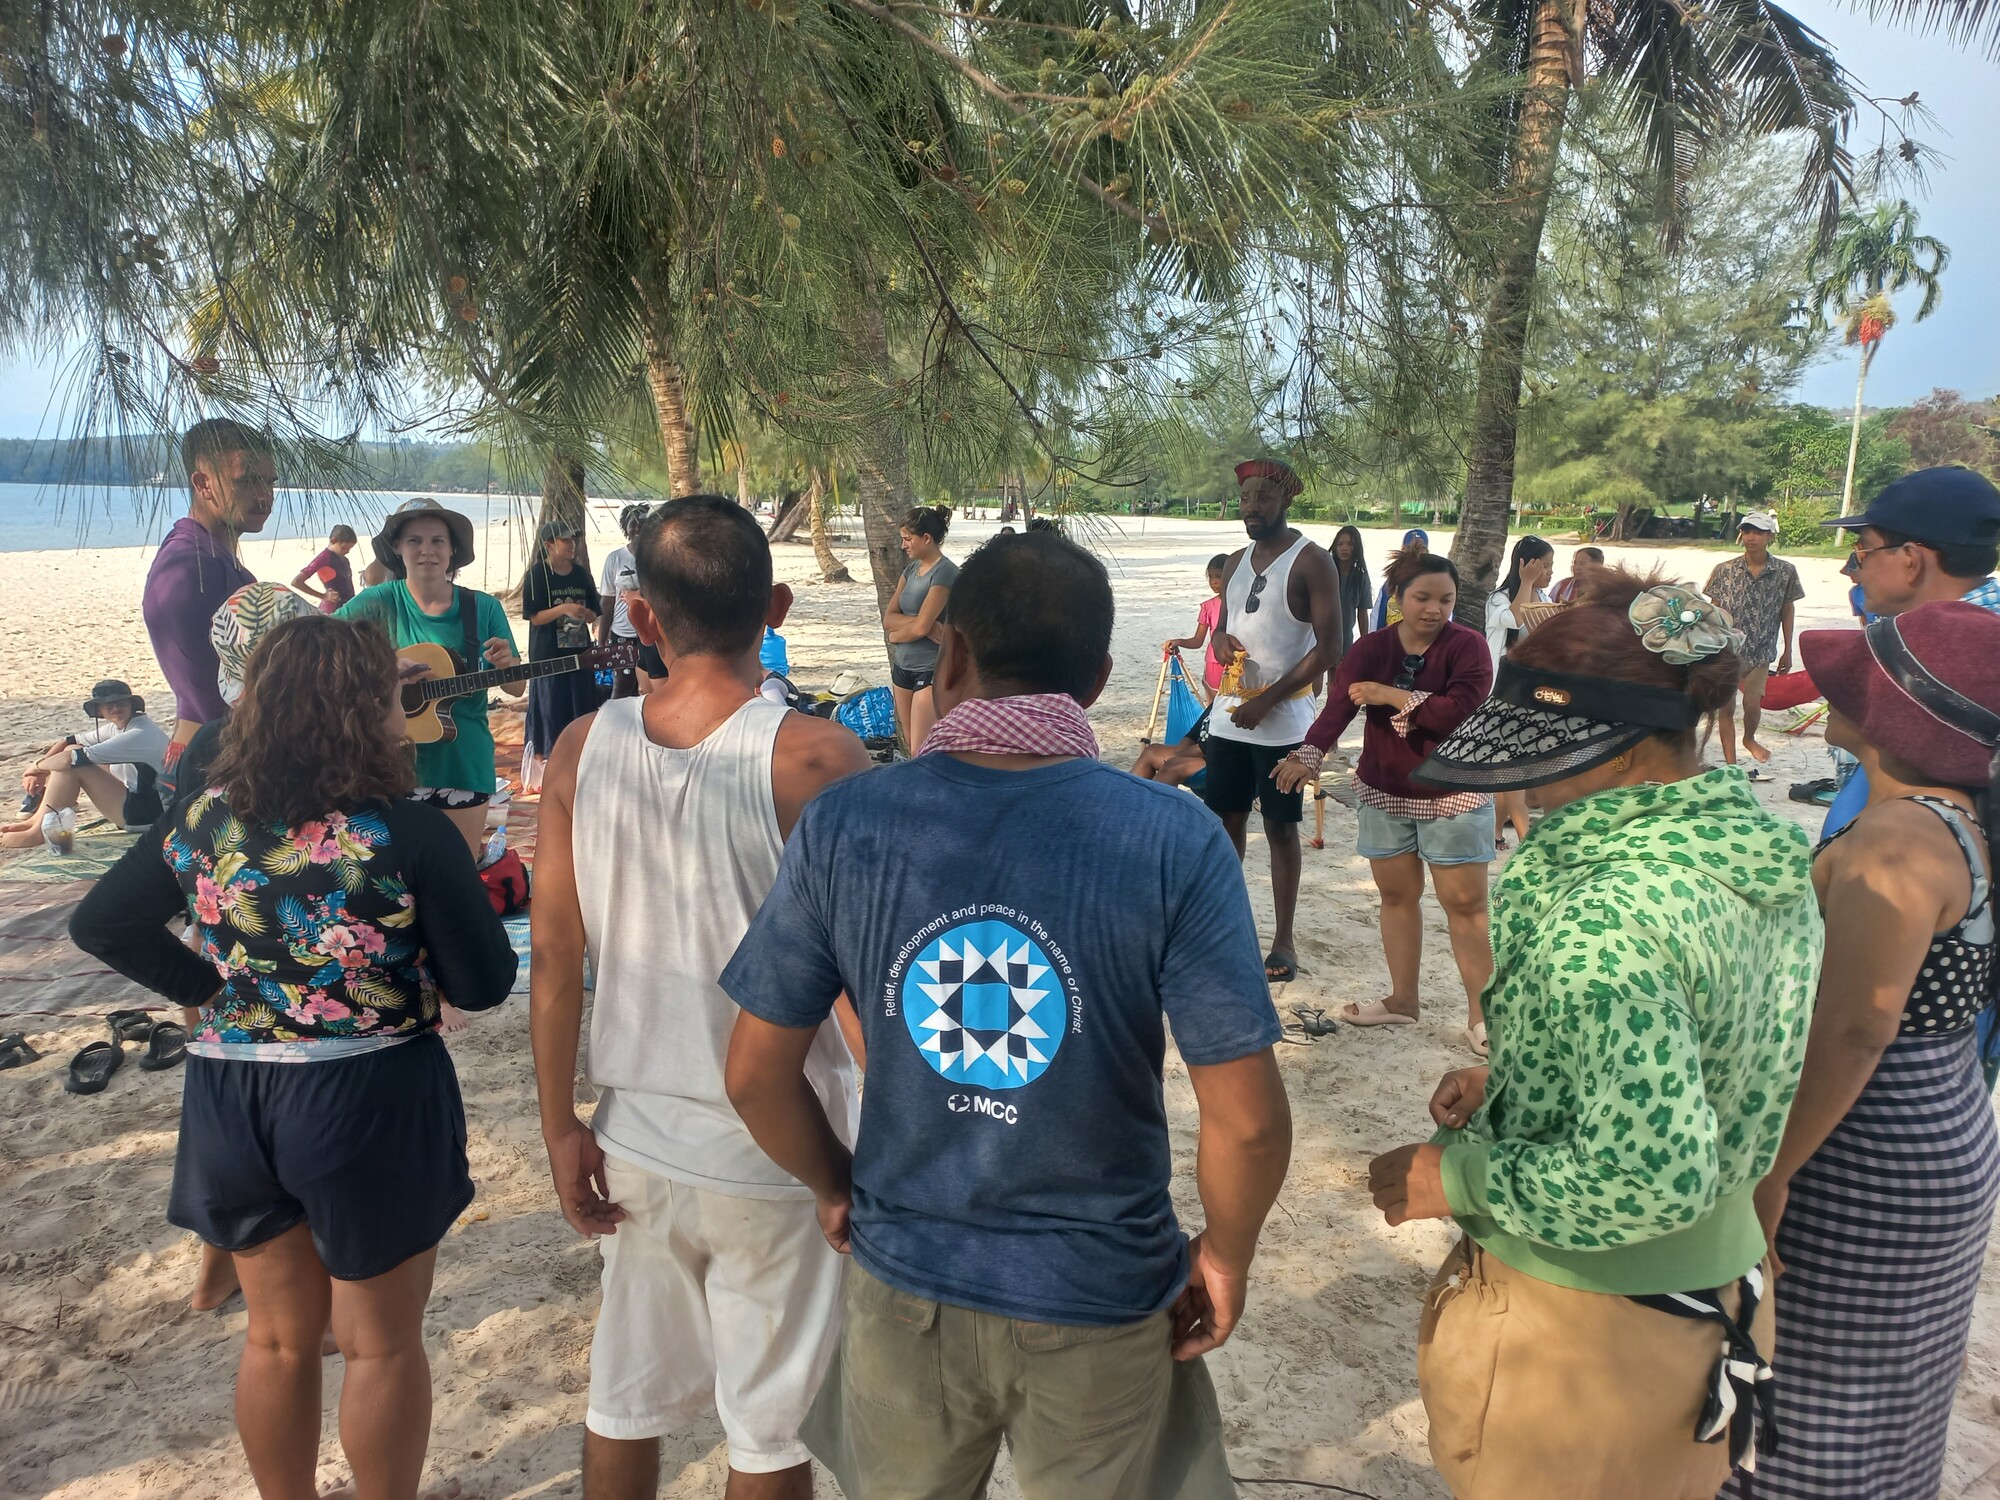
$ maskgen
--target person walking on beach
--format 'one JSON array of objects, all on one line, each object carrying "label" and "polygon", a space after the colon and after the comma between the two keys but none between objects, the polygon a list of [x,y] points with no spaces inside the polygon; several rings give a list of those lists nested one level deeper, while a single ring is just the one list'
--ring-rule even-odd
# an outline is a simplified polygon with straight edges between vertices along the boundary
[{"label": "person walking on beach", "polygon": [[1212,642],[1222,608],[1222,595],[1231,555],[1223,552],[1210,558],[1205,574],[1212,595],[1199,606],[1195,631],[1189,637],[1172,639],[1164,643],[1163,649],[1171,655],[1186,650],[1204,650],[1203,682],[1211,698],[1221,682],[1224,667],[1215,654]]},{"label": "person walking on beach", "polygon": [[222,707],[216,688],[216,658],[208,636],[214,613],[235,590],[255,580],[238,556],[240,536],[261,532],[274,508],[275,458],[270,439],[231,419],[208,419],[189,428],[181,443],[182,462],[190,483],[190,514],[173,523],[148,570],[141,610],[160,671],[174,697],[176,719],[167,757],[168,769],[203,723],[220,715]]},{"label": "person walking on beach", "polygon": [[36,805],[24,819],[0,826],[0,848],[31,848],[43,842],[47,832],[63,827],[63,814],[73,812],[86,796],[100,816],[120,828],[144,828],[163,810],[158,784],[170,746],[167,733],[145,713],[144,702],[120,679],[98,681],[81,707],[95,725],[81,735],[70,735],[32,766],[24,779],[38,797]]},{"label": "person walking on beach", "polygon": [[355,596],[352,570],[348,558],[359,540],[353,527],[338,523],[331,530],[328,543],[292,580],[291,587],[317,601],[321,612],[331,614]]},{"label": "person walking on beach", "polygon": [[[599,643],[627,642],[640,646],[629,616],[629,602],[638,590],[636,567],[631,544],[651,510],[650,506],[635,503],[625,506],[620,513],[620,526],[625,542],[608,553],[603,563],[599,589],[603,603],[598,622]],[[651,675],[640,668],[627,667],[615,671],[613,698],[631,697],[651,689]]]},{"label": "person walking on beach", "polygon": [[883,619],[891,656],[891,680],[897,715],[911,755],[918,754],[936,716],[930,689],[938,655],[937,628],[959,570],[940,550],[949,528],[949,509],[941,507],[916,507],[906,514],[900,528],[901,548],[909,558]]},{"label": "person walking on beach", "polygon": [[[71,919],[71,939],[123,975],[202,1015],[188,1054],[168,1220],[233,1257],[249,1320],[235,1388],[237,1428],[258,1493],[274,1499],[315,1495],[321,1425],[322,1340],[330,1327],[345,1361],[338,1434],[359,1496],[415,1497],[431,1432],[431,1380],[421,1332],[440,1240],[473,1198],[460,1089],[448,1053],[436,1037],[442,994],[469,1011],[501,1004],[515,979],[516,958],[457,831],[436,810],[407,801],[410,781],[395,658],[379,632],[316,614],[279,626],[259,645],[212,774],[213,787],[187,798],[92,888]],[[179,916],[192,923],[198,944],[190,949],[167,925]]]},{"label": "person walking on beach", "polygon": [[[424,641],[453,651],[464,673],[515,665],[518,660],[506,611],[492,595],[453,583],[453,575],[474,560],[474,533],[469,519],[426,496],[409,500],[392,513],[372,542],[376,557],[393,576],[390,580],[365,590],[336,613],[340,619],[371,621],[385,631],[397,650]],[[451,698],[441,710],[453,717],[457,736],[416,747],[417,799],[440,809],[455,823],[476,858],[485,841],[486,809],[496,787],[495,744],[489,724],[486,691]],[[502,691],[519,697],[523,682],[503,684]]]},{"label": "person walking on beach", "polygon": [[[1753,1193],[1776,1153],[1802,1060],[1822,942],[1803,831],[1761,805],[1739,770],[1700,767],[1696,725],[1733,697],[1741,674],[1727,617],[1692,590],[1607,571],[1582,603],[1547,622],[1509,651],[1492,696],[1433,749],[1415,776],[1441,789],[1529,789],[1546,814],[1499,879],[1493,899],[1495,971],[1485,997],[1492,1028],[1491,1065],[1448,1072],[1430,1100],[1436,1136],[1383,1153],[1369,1164],[1370,1194],[1390,1225],[1451,1216],[1462,1235],[1433,1278],[1418,1327],[1418,1373],[1434,1462],[1457,1500],[1704,1500],[1754,1454],[1756,1495],[1766,1495],[1773,1312]],[[1803,1351],[1781,1336],[1780,1399]],[[1811,1492],[1860,1500],[1883,1492],[1860,1484]],[[1782,1420],[1782,1462],[1796,1431]]]},{"label": "person walking on beach", "polygon": [[1967,602],[1928,602],[1859,630],[1807,631],[1800,642],[1805,665],[1830,704],[1827,741],[1855,755],[1869,771],[1869,800],[1857,820],[1821,844],[1812,875],[1826,919],[1827,941],[1805,1066],[1775,1165],[1756,1193],[1759,1212],[1777,1263],[1777,1338],[1783,1356],[1776,1411],[1785,1442],[1738,1494],[1773,1500],[1865,1495],[1871,1500],[1931,1500],[1942,1492],[1947,1433],[2000,1189],[2000,1141],[1975,1045],[1975,1022],[1996,1000],[1991,774],[2000,740],[2000,617]]},{"label": "person walking on beach", "polygon": [[1357,639],[1370,631],[1371,582],[1368,576],[1363,537],[1358,528],[1346,524],[1336,533],[1331,550],[1337,573],[1339,593],[1340,653],[1343,657]]},{"label": "person walking on beach", "polygon": [[1272,772],[1301,742],[1316,713],[1313,686],[1336,665],[1341,593],[1331,557],[1288,523],[1289,506],[1303,486],[1293,471],[1279,460],[1254,460],[1237,465],[1240,518],[1251,545],[1232,557],[1212,647],[1225,675],[1211,706],[1203,799],[1222,821],[1240,860],[1245,854],[1250,810],[1258,806],[1269,848],[1275,928],[1264,966],[1270,983],[1289,982],[1298,973],[1294,924],[1302,860],[1299,831],[1304,801],[1297,787],[1279,788]]},{"label": "person walking on beach", "polygon": [[[1779,674],[1791,671],[1795,605],[1806,593],[1794,565],[1768,551],[1779,530],[1775,515],[1767,510],[1744,514],[1738,527],[1743,553],[1714,567],[1704,593],[1725,610],[1746,639],[1741,655],[1745,670],[1741,691],[1743,710],[1743,748],[1753,763],[1747,772],[1753,781],[1770,779],[1762,768],[1771,752],[1757,740],[1763,690],[1775,655]],[[1737,764],[1735,705],[1731,704],[1717,718],[1725,764]]]},{"label": "person walking on beach", "polygon": [[[528,567],[520,586],[520,611],[529,628],[529,661],[543,661],[587,650],[603,610],[602,598],[587,571],[576,564],[576,529],[566,522],[545,521],[538,530],[539,557]],[[530,684],[524,753],[530,766],[537,758],[546,760],[564,729],[577,718],[596,709],[602,696],[592,671],[575,671],[538,678]],[[531,791],[538,779],[524,773],[523,781]]]},{"label": "person walking on beach", "polygon": [[[773,583],[770,549],[750,513],[723,496],[673,499],[642,527],[634,542],[639,589],[629,608],[641,634],[664,637],[675,666],[667,682],[646,696],[614,701],[572,724],[558,742],[545,779],[533,913],[532,1028],[543,1132],[562,1214],[579,1233],[602,1237],[603,1299],[592,1350],[583,1480],[588,1500],[651,1500],[658,1483],[660,1439],[708,1408],[718,1411],[729,1444],[729,1500],[809,1500],[811,1464],[797,1433],[838,1339],[843,1264],[820,1234],[811,1191],[763,1153],[731,1106],[723,1082],[734,1007],[716,982],[777,875],[782,848],[806,804],[829,782],[869,767],[867,752],[848,729],[759,697],[761,633],[783,621],[791,590]],[[831,1022],[808,1040],[806,1077],[843,1143],[853,1140],[857,1096],[853,1058]],[[577,1119],[573,1097],[587,953],[595,975],[588,1071],[599,1102],[590,1126]],[[643,910],[673,911],[669,921],[638,921]]]},{"label": "person walking on beach", "polygon": [[[881,1500],[969,1500],[981,1494],[1004,1438],[1024,1500],[1205,1500],[1233,1495],[1212,1387],[1198,1357],[1225,1342],[1244,1312],[1254,1249],[1289,1162],[1290,1115],[1272,1048],[1280,1035],[1243,883],[1217,822],[1185,796],[1103,764],[1086,713],[1109,675],[1113,598],[1103,565],[1065,538],[1040,532],[989,541],[964,563],[945,625],[935,685],[941,716],[921,757],[831,786],[803,812],[771,892],[721,979],[741,1009],[729,1050],[727,1091],[758,1144],[814,1192],[827,1241],[853,1256],[838,1361],[822,1385],[804,1435],[848,1496]],[[825,1018],[841,993],[856,996],[869,1067],[859,1134],[851,1157],[806,1077]],[[1190,1242],[1176,1223],[1162,1077],[1168,1021],[1192,1083],[1200,1118],[1196,1187],[1207,1226]]]},{"label": "person walking on beach", "polygon": [[1373,632],[1355,645],[1337,671],[1327,707],[1274,773],[1277,786],[1293,792],[1313,777],[1357,712],[1365,714],[1363,750],[1356,772],[1357,850],[1368,862],[1381,899],[1380,929],[1392,988],[1383,999],[1348,1004],[1337,1014],[1354,1026],[1409,1025],[1419,1019],[1423,895],[1426,869],[1445,912],[1453,954],[1468,999],[1467,1043],[1482,1057],[1488,1049],[1480,995],[1493,969],[1487,922],[1487,866],[1496,856],[1491,799],[1478,791],[1445,792],[1410,779],[1427,752],[1460,724],[1487,695],[1492,685],[1491,657],[1483,637],[1453,620],[1458,574],[1448,557],[1425,553],[1409,561],[1396,626]]}]

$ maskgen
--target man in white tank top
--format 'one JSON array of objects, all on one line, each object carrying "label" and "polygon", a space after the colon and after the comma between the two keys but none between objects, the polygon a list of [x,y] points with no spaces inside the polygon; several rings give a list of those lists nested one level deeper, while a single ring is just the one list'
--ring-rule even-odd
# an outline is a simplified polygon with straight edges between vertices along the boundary
[{"label": "man in white tank top", "polygon": [[[871,764],[851,731],[760,698],[762,630],[782,624],[792,593],[774,581],[768,544],[748,512],[725,496],[692,496],[669,502],[632,539],[640,592],[628,605],[635,631],[672,661],[671,676],[645,696],[613,701],[565,730],[550,759],[544,785],[533,910],[532,1029],[542,1126],[562,1214],[581,1234],[603,1237],[603,1299],[592,1349],[584,1460],[586,1500],[652,1500],[658,1484],[659,1438],[714,1409],[729,1441],[728,1500],[810,1500],[811,1463],[797,1432],[837,1346],[844,1266],[820,1233],[813,1194],[758,1148],[724,1093],[724,1063],[737,1009],[716,982],[776,877],[783,846],[805,804],[824,787]],[[832,1022],[815,1037],[805,1076],[836,1132],[852,1142],[858,1109],[854,1054]],[[595,974],[588,1067],[599,1105],[589,1126],[576,1116],[575,1085],[587,952]]]},{"label": "man in white tank top", "polygon": [[1249,814],[1254,803],[1260,808],[1271,859],[1275,931],[1266,959],[1266,977],[1276,984],[1296,977],[1296,951],[1293,927],[1302,861],[1299,828],[1304,804],[1301,791],[1280,792],[1272,779],[1276,766],[1298,747],[1318,712],[1313,685],[1338,664],[1340,593],[1332,557],[1288,524],[1288,507],[1303,485],[1288,465],[1268,458],[1238,464],[1239,513],[1251,545],[1231,558],[1212,649],[1225,671],[1209,717],[1204,801],[1222,819],[1240,858],[1245,850]]}]

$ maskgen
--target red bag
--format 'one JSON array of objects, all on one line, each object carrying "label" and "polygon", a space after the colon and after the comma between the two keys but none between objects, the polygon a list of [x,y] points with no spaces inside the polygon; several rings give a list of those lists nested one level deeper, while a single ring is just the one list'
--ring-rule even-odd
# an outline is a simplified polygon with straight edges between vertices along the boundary
[{"label": "red bag", "polygon": [[509,848],[492,864],[480,870],[479,874],[495,912],[503,918],[528,910],[530,899],[529,874],[517,851]]},{"label": "red bag", "polygon": [[1802,669],[1767,677],[1761,702],[1763,708],[1773,710],[1788,710],[1810,703],[1823,696],[1807,672]]}]

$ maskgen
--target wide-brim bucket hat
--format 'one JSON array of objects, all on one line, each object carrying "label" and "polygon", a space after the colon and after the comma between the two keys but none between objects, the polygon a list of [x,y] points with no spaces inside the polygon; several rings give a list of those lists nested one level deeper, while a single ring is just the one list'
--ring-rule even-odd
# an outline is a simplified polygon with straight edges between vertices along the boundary
[{"label": "wide-brim bucket hat", "polygon": [[233,706],[242,698],[250,656],[264,636],[286,621],[318,615],[315,607],[298,594],[269,582],[253,582],[234,591],[211,618],[210,640],[218,659],[217,684],[224,703]]},{"label": "wide-brim bucket hat", "polygon": [[103,679],[94,683],[90,696],[82,705],[83,713],[92,718],[100,717],[103,705],[107,702],[124,699],[133,702],[135,712],[145,712],[144,698],[132,691],[126,681],[115,679]]},{"label": "wide-brim bucket hat", "polygon": [[392,512],[373,539],[373,548],[377,561],[398,579],[405,576],[405,566],[396,548],[401,529],[408,522],[415,519],[439,519],[445,521],[452,543],[451,570],[461,569],[474,560],[474,527],[465,515],[447,508],[432,497],[417,497],[409,500]]},{"label": "wide-brim bucket hat", "polygon": [[1806,670],[1834,710],[1853,725],[1871,746],[1922,774],[1931,784],[1968,788],[1989,786],[1995,752],[2000,746],[2000,617],[1975,604],[1942,600],[1874,621],[1861,630],[1804,631],[1798,641]]}]

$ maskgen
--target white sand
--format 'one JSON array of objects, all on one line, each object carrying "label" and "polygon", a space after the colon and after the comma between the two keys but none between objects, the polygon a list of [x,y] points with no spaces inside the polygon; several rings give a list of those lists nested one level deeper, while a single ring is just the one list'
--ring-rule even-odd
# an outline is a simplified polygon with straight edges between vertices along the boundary
[{"label": "white sand", "polygon": [[[196,1260],[192,1239],[164,1223],[179,1084],[127,1068],[102,1096],[74,1099],[59,1090],[63,1061],[97,1029],[79,1022],[29,1030],[45,1061],[0,1078],[0,1497],[238,1497],[253,1493],[231,1424],[232,1371],[245,1320],[239,1301],[206,1316],[185,1308]],[[1428,1461],[1413,1361],[1419,1295],[1452,1234],[1443,1223],[1388,1230],[1364,1193],[1370,1155],[1429,1133],[1424,1103],[1438,1075],[1470,1060],[1456,1038],[1464,1017],[1439,915],[1432,911],[1424,973],[1429,1009],[1424,1024],[1280,1048],[1298,1122],[1294,1168],[1264,1240],[1251,1307],[1237,1338],[1212,1360],[1237,1473],[1333,1482],[1383,1499],[1444,1495]],[[453,1044],[466,1099],[478,1203],[444,1245],[427,1327],[437,1389],[430,1473],[487,1500],[580,1494],[578,1462],[598,1257],[554,1212],[534,1112],[524,1002],[513,1001]],[[0,626],[0,748],[12,755],[69,727],[93,677],[122,674],[148,694],[160,691],[138,612],[147,552],[125,550],[0,555],[0,592],[14,602]],[[1202,562],[1242,540],[1234,526],[1131,521],[1100,536],[1119,593],[1118,668],[1095,717],[1108,758],[1130,760],[1151,702],[1161,639],[1187,632],[1203,594]],[[1381,993],[1383,970],[1366,867],[1352,852],[1352,814],[1329,803],[1327,849],[1308,852],[1299,924],[1305,973],[1278,1002],[1330,1006]],[[789,636],[797,680],[818,686],[846,667],[885,681],[868,588],[813,586],[810,551],[782,549],[782,575],[801,584]],[[2000,1495],[2000,1259],[1990,1263],[1954,1424],[1946,1496]],[[720,1496],[725,1464],[713,1424],[667,1443],[665,1495]],[[1191,1223],[1195,1118],[1184,1068],[1169,1060],[1178,1202]],[[1762,793],[1774,807],[1818,821],[1782,796],[1786,783],[1825,774],[1822,742],[1773,734],[1779,780]],[[1834,560],[1806,559],[1802,625],[1839,625],[1848,617]],[[1630,548],[1617,559],[1706,578],[1714,553]],[[260,576],[286,580],[314,548],[291,542],[248,549]],[[328,1360],[323,1478],[345,1477],[332,1420],[341,1362]],[[1268,925],[1269,881],[1259,841],[1247,865],[1253,900]],[[968,523],[947,550],[959,556],[994,527]],[[1290,1500],[1324,1492],[1262,1484],[1244,1494]],[[1393,538],[1371,531],[1366,544],[1378,569]],[[498,586],[505,569],[474,565],[469,581]],[[489,533],[483,547],[504,559],[506,541]]]}]

